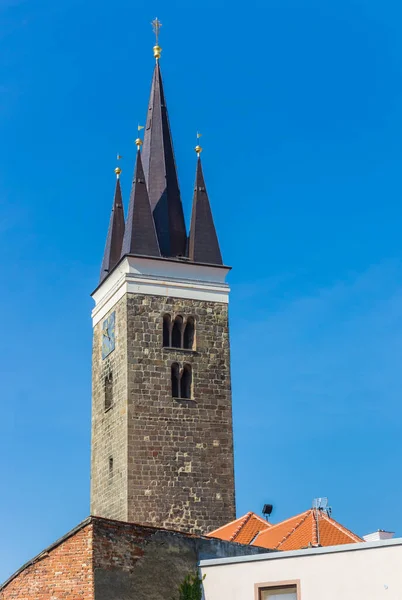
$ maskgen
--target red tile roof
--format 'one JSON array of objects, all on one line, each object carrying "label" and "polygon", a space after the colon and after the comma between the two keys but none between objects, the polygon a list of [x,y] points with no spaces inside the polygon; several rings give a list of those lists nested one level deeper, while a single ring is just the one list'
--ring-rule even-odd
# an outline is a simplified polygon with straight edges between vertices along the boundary
[{"label": "red tile roof", "polygon": [[270,528],[271,524],[251,511],[243,516],[227,524],[208,534],[209,537],[216,537],[223,540],[246,544],[250,544],[259,533]]},{"label": "red tile roof", "polygon": [[317,511],[310,509],[303,513],[272,526],[268,530],[261,532],[253,542],[254,545],[272,549],[285,550],[294,550],[304,548],[311,546],[329,546],[361,542],[365,541],[327,515],[326,511]]},{"label": "red tile roof", "polygon": [[209,537],[215,537],[223,540],[258,546],[271,549],[284,550],[294,550],[313,546],[329,546],[361,542],[365,541],[327,515],[326,511],[317,511],[312,508],[300,514],[274,525],[269,523],[254,513],[250,512],[208,534]]}]

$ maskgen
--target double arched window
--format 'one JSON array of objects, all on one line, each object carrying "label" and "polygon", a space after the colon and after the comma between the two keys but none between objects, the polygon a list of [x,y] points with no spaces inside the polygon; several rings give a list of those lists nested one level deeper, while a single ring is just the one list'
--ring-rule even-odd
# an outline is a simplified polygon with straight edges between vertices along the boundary
[{"label": "double arched window", "polygon": [[165,314],[163,318],[163,346],[168,347],[192,350],[194,345],[195,331],[195,322],[193,316],[188,316],[185,320],[182,315],[177,315],[173,321],[170,314]]},{"label": "double arched window", "polygon": [[173,363],[171,366],[171,375],[172,397],[180,399],[191,399],[192,393],[192,369],[190,364],[185,363],[181,369],[179,363]]}]

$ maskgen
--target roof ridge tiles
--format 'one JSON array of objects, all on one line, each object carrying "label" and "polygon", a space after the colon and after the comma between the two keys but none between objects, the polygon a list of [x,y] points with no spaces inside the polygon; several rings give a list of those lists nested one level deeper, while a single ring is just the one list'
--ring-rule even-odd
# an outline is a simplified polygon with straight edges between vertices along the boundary
[{"label": "roof ridge tiles", "polygon": [[295,527],[286,534],[277,545],[276,548],[279,548],[290,536],[291,535],[305,522],[310,515],[310,509],[308,512],[307,510],[305,516],[301,520],[296,523]]},{"label": "roof ridge tiles", "polygon": [[318,546],[319,542],[319,518],[317,514],[311,509],[312,513],[312,545]]},{"label": "roof ridge tiles", "polygon": [[357,542],[364,542],[365,540],[359,536],[355,534],[350,530],[342,525],[334,519],[333,519],[327,515],[322,514],[322,518],[323,518],[328,522],[338,529],[340,531],[346,535],[347,535],[353,539]]},{"label": "roof ridge tiles", "polygon": [[246,513],[246,514],[231,521],[230,522],[223,525],[212,532],[208,533],[207,536],[216,537],[211,535],[214,534],[222,530],[223,529],[225,529],[231,525],[235,524],[238,521],[243,521],[245,518],[249,513]]},{"label": "roof ridge tiles", "polygon": [[269,529],[270,528],[275,525],[271,523],[270,523],[265,519],[256,514],[257,513],[252,512],[253,517],[257,519],[265,525],[269,525]]},{"label": "roof ridge tiles", "polygon": [[312,509],[308,509],[308,510],[293,516],[289,518],[272,525],[272,528],[274,528],[278,526],[283,525],[290,521],[297,519],[299,517],[309,516],[308,515],[308,514],[311,510]]},{"label": "roof ridge tiles", "polygon": [[253,545],[258,545],[258,539],[265,534],[269,532],[275,533],[276,530],[290,522],[299,519],[296,523],[295,527],[287,532],[285,536],[275,545],[275,548],[278,548],[306,519],[309,515],[311,509],[308,510],[273,525],[270,528],[260,532],[254,540]]},{"label": "roof ridge tiles", "polygon": [[238,527],[235,531],[230,538],[230,541],[234,541],[242,529],[249,521],[253,513],[252,512],[248,512],[243,518]]}]

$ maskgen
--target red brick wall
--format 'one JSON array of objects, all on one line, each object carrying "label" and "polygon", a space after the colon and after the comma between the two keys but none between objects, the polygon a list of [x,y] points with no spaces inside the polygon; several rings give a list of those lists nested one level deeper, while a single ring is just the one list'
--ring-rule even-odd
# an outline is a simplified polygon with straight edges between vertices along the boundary
[{"label": "red brick wall", "polygon": [[92,562],[92,535],[93,525],[89,524],[40,557],[7,584],[0,592],[0,600],[94,600],[94,588]]}]

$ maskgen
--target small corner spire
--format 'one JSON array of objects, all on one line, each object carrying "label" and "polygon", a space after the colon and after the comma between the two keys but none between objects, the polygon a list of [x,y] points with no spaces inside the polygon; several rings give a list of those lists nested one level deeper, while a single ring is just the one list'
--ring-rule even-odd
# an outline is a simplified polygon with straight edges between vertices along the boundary
[{"label": "small corner spire", "polygon": [[[202,149],[197,143],[195,150],[197,154],[197,162],[190,230],[188,242],[188,255],[189,259],[195,262],[219,265],[223,264],[222,257],[214,223],[210,204],[205,183],[200,156]],[[197,132],[197,139],[201,136]]]},{"label": "small corner spire", "polygon": [[[125,228],[123,203],[120,182],[120,177],[121,171],[120,167],[116,167],[114,171],[116,175],[116,185],[106,242],[102,263],[100,277],[100,284],[104,280],[113,269],[119,261],[121,252]],[[116,155],[118,160],[122,158],[120,155]]]},{"label": "small corner spire", "polygon": [[159,60],[161,55],[162,49],[159,45],[159,33],[160,29],[162,26],[162,24],[157,17],[151,22],[155,36],[155,40],[156,42],[153,48],[154,56],[157,62]]},{"label": "small corner spire", "polygon": [[130,198],[124,237],[121,249],[121,257],[132,254],[150,256],[160,256],[160,252],[153,218],[142,164],[141,154],[140,149],[142,144],[137,144],[137,155],[134,175]]}]

